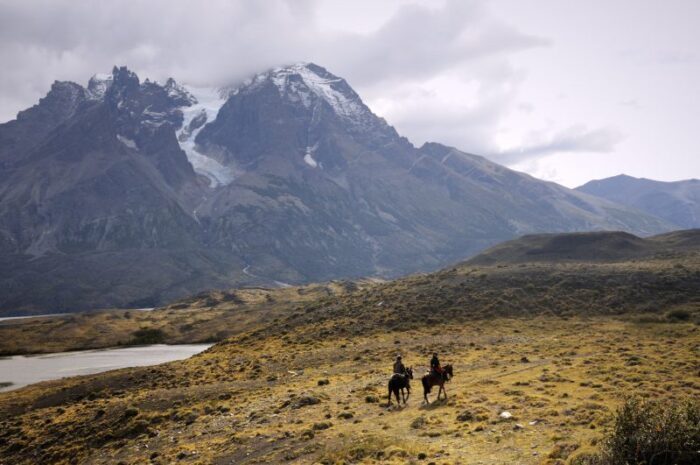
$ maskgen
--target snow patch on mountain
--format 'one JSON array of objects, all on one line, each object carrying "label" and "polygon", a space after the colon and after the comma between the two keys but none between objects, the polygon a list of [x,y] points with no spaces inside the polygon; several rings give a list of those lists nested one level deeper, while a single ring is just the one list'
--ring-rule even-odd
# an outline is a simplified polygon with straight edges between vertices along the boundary
[{"label": "snow patch on mountain", "polygon": [[308,146],[305,153],[304,158],[305,163],[314,168],[318,167],[319,165],[317,161],[313,158],[313,154],[319,145],[317,144],[313,146]]},{"label": "snow patch on mountain", "polygon": [[116,137],[122,144],[128,148],[135,150],[137,150],[137,144],[131,139],[121,135],[117,135]]},{"label": "snow patch on mountain", "polygon": [[311,154],[307,152],[304,157],[304,161],[310,166],[314,168],[318,167],[318,163],[316,161],[311,155]]},{"label": "snow patch on mountain", "polygon": [[219,110],[226,100],[226,93],[216,88],[200,88],[183,86],[186,91],[194,97],[192,104],[181,108],[183,115],[183,123],[176,135],[181,148],[185,153],[195,172],[203,175],[209,179],[211,188],[230,184],[234,178],[233,170],[214,159],[199,151],[195,141],[197,135],[206,124],[215,120]]},{"label": "snow patch on mountain", "polygon": [[196,103],[197,101],[196,97],[184,86],[177,83],[173,78],[169,78],[166,82],[165,86],[163,87],[167,93],[170,99],[182,105],[191,105]]},{"label": "snow patch on mountain", "polygon": [[113,82],[113,75],[105,73],[97,73],[90,78],[87,89],[89,98],[96,100],[102,99],[109,88]]}]

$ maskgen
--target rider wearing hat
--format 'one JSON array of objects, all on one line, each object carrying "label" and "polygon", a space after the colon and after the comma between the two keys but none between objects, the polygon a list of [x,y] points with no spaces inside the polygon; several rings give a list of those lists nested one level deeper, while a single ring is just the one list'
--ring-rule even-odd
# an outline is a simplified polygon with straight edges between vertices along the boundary
[{"label": "rider wearing hat", "polygon": [[403,363],[401,355],[397,355],[396,360],[393,366],[393,370],[394,374],[398,374],[405,375],[406,371],[406,368]]}]

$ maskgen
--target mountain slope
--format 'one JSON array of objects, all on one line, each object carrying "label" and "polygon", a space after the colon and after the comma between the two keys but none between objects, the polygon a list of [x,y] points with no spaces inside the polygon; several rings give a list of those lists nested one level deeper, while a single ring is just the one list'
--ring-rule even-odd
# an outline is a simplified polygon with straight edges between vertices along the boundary
[{"label": "mountain slope", "polygon": [[700,228],[700,180],[694,179],[672,182],[664,182],[640,178],[636,178],[624,175],[614,177],[591,181],[577,188],[578,191],[604,198],[617,203],[635,208],[656,216],[676,225],[680,228]]},{"label": "mountain slope", "polygon": [[[263,73],[233,91],[214,121],[200,130],[195,141],[202,152],[236,172],[235,181],[211,194],[197,212],[208,224],[215,244],[251,255],[250,261],[265,274],[283,280],[321,280],[335,277],[398,273],[435,268],[498,241],[526,232],[601,229],[629,229],[646,235],[666,228],[662,221],[507,169],[484,159],[433,143],[417,149],[368,109],[346,82],[314,64],[300,64]],[[260,264],[251,257],[270,253],[287,267],[298,271],[295,277],[271,265]],[[237,225],[232,235],[230,225]]]},{"label": "mountain slope", "polygon": [[0,324],[0,354],[9,355],[66,351],[72,349],[98,349],[129,343],[140,328],[149,327],[158,331],[164,343],[176,344],[217,341],[257,328],[268,334],[296,334],[299,326],[321,324],[334,338],[354,333],[367,336],[393,329],[419,328],[438,321],[459,324],[491,316],[524,317],[551,313],[589,317],[622,313],[647,313],[660,320],[667,311],[684,310],[700,324],[700,230],[685,230],[644,238],[618,232],[568,233],[525,236],[493,247],[472,259],[433,273],[417,274],[388,281],[374,280],[337,281],[285,288],[241,288],[203,292],[147,312],[110,311],[20,320]]},{"label": "mountain slope", "polygon": [[[55,83],[49,95],[36,106],[20,114],[17,120],[0,126],[0,138],[12,141],[0,151],[4,178],[0,186],[0,246],[3,258],[0,275],[3,290],[2,307],[12,309],[30,308],[64,310],[94,306],[132,305],[149,306],[160,300],[196,291],[217,281],[220,286],[229,283],[210,271],[222,258],[203,248],[200,230],[191,213],[191,203],[204,191],[174,136],[174,129],[182,119],[176,108],[183,102],[158,85],[139,82],[136,76],[124,68],[115,69],[103,94],[95,95],[96,80],[85,90],[72,83]],[[199,272],[208,274],[205,282],[198,276]],[[227,275],[229,268],[217,274]]]},{"label": "mountain slope", "polygon": [[164,85],[141,80],[127,68],[115,68],[110,76],[95,76],[85,88],[73,83],[55,83],[46,98],[0,127],[0,255],[1,308],[12,312],[81,309],[109,306],[150,306],[205,289],[245,284],[296,283],[373,275],[390,276],[433,269],[473,254],[494,243],[526,233],[614,229],[648,235],[672,229],[670,224],[640,211],[518,173],[479,157],[434,143],[417,148],[371,111],[346,81],[313,64],[297,64],[264,72],[241,84],[223,89],[186,88],[169,79]]}]

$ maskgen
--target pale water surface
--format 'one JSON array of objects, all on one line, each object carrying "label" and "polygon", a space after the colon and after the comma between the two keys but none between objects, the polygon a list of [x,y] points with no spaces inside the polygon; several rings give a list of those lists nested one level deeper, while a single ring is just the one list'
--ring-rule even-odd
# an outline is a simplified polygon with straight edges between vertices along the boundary
[{"label": "pale water surface", "polygon": [[15,356],[0,358],[0,383],[9,382],[14,384],[0,389],[4,391],[14,389],[41,381],[56,379],[73,376],[97,373],[120,368],[153,365],[186,358],[210,348],[211,344],[199,344],[165,345],[156,345],[109,349],[55,353],[51,354],[24,356]]},{"label": "pale water surface", "polygon": [[[33,318],[65,317],[75,315],[82,314],[89,315],[89,312],[74,312],[72,313],[54,313],[34,315],[15,316],[5,317],[0,317],[0,322],[6,321],[9,322],[19,320],[23,320]],[[153,306],[148,308],[124,309],[122,310],[129,311],[150,311],[154,310]]]}]

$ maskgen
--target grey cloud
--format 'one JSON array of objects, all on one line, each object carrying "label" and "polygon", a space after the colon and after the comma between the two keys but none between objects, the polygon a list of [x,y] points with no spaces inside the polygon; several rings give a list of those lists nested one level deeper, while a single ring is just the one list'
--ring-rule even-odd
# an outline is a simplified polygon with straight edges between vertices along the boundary
[{"label": "grey cloud", "polygon": [[[441,4],[404,4],[376,30],[362,34],[326,29],[317,14],[318,1],[272,0],[261,2],[211,0],[205,4],[188,0],[124,1],[120,2],[64,0],[19,2],[0,1],[0,60],[8,65],[0,77],[0,120],[7,120],[45,94],[54,79],[85,83],[93,73],[109,71],[114,64],[131,66],[140,76],[162,81],[171,76],[182,82],[198,85],[226,85],[273,66],[299,61],[313,61],[346,78],[371,105],[378,98],[392,99],[400,108],[384,115],[402,133],[418,144],[432,139],[477,153],[493,152],[492,136],[500,120],[518,103],[517,89],[523,72],[510,66],[508,58],[512,53],[549,44],[547,40],[526,34],[491,17],[482,2],[449,0]],[[468,102],[457,92],[447,100],[422,87],[422,83],[443,76],[474,83],[477,90]]]},{"label": "grey cloud", "polygon": [[336,38],[337,49],[346,50],[343,63],[337,65],[360,84],[373,83],[394,79],[402,80],[428,78],[446,69],[450,69],[481,58],[549,44],[547,40],[522,33],[490,18],[478,2],[452,0],[439,10],[434,10],[418,5],[410,5],[402,9],[381,28],[372,34],[360,37],[345,36]]},{"label": "grey cloud", "polygon": [[381,88],[384,82],[423,80],[483,58],[547,44],[545,40],[524,34],[489,17],[479,2],[449,0],[443,6],[404,4],[383,26],[367,34],[328,31],[321,26],[315,13],[317,1],[274,0],[259,2],[213,0],[206,3],[186,0],[123,1],[119,2],[66,0],[18,2],[0,0],[0,57],[6,68],[0,77],[0,118],[8,119],[21,109],[33,103],[47,90],[54,79],[69,80],[85,83],[92,73],[108,71],[115,64],[126,64],[141,74],[161,81],[169,77],[196,84],[227,84],[272,66],[298,61],[314,61],[345,77],[362,92],[367,88]]},{"label": "grey cloud", "polygon": [[613,128],[607,128],[589,129],[580,125],[570,127],[547,136],[537,133],[531,133],[528,141],[519,147],[492,154],[492,158],[502,163],[510,164],[522,162],[531,159],[556,153],[571,153],[588,152],[605,153],[612,152],[617,144],[621,142],[624,138],[622,134]]}]

